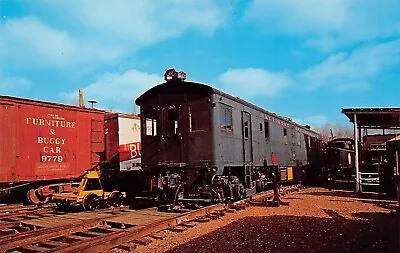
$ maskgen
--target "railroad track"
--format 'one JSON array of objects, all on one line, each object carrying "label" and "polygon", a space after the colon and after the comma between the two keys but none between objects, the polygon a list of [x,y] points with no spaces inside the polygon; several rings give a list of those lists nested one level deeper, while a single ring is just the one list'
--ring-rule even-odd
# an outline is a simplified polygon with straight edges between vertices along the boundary
[{"label": "railroad track", "polygon": [[[125,208],[66,214],[60,216],[39,218],[25,221],[23,226],[28,226],[31,230],[0,236],[0,252],[107,252],[113,249],[120,249],[130,252],[139,244],[146,245],[153,239],[163,239],[162,231],[168,230],[180,232],[194,226],[198,223],[217,219],[225,213],[243,209],[252,203],[264,203],[273,195],[272,191],[267,191],[253,196],[252,199],[246,199],[228,205],[218,204],[194,210],[174,210],[170,212],[161,212],[156,208],[151,208],[139,210],[132,210]],[[281,187],[281,195],[298,190],[299,186]],[[184,213],[176,213],[180,211]]]},{"label": "railroad track", "polygon": [[12,205],[6,204],[1,204],[0,207],[0,219],[13,216],[23,215],[27,215],[37,213],[49,212],[49,211],[53,210],[57,206],[54,204],[48,204],[40,206],[32,205],[24,206],[26,205],[18,204],[10,204]]}]

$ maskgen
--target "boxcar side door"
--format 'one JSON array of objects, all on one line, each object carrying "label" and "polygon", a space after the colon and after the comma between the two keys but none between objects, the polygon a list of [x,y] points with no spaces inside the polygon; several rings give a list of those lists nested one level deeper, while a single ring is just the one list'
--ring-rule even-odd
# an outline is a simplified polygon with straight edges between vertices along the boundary
[{"label": "boxcar side door", "polygon": [[251,117],[250,113],[243,111],[242,112],[242,126],[243,154],[243,162],[246,163],[252,163],[253,161],[252,146],[252,134],[251,121]]},{"label": "boxcar side door", "polygon": [[16,154],[15,153],[16,145],[16,141],[15,139],[16,135],[15,131],[16,127],[16,119],[15,108],[14,104],[6,102],[0,101],[0,182],[8,182],[12,181],[17,180],[16,170],[15,165]]}]

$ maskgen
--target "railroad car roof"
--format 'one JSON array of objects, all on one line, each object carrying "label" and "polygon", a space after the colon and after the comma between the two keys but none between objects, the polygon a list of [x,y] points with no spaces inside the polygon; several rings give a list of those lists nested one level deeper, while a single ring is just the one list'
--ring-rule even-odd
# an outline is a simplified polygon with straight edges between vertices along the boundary
[{"label": "railroad car roof", "polygon": [[349,141],[354,143],[354,139],[347,137],[343,137],[339,138],[335,138],[327,142],[330,143],[341,142],[345,141]]},{"label": "railroad car roof", "polygon": [[26,104],[45,107],[49,107],[62,109],[78,111],[81,111],[93,113],[105,113],[105,111],[103,110],[91,108],[85,108],[73,105],[68,105],[59,103],[44,101],[34,100],[30,99],[13,97],[9,96],[0,96],[0,104],[10,104],[15,103]]},{"label": "railroad car roof", "polygon": [[130,114],[115,112],[106,112],[105,117],[105,119],[122,118],[136,119],[140,119],[140,115],[134,114]]},{"label": "railroad car roof", "polygon": [[235,97],[206,84],[196,82],[180,81],[172,81],[170,82],[165,82],[157,85],[151,88],[138,97],[135,101],[136,104],[140,106],[150,99],[160,94],[167,93],[182,93],[187,92],[191,93],[202,94],[205,96],[209,96],[213,94],[217,94],[227,98],[269,115],[270,116],[278,119],[283,121],[287,123],[298,127],[312,134],[320,136],[318,133],[294,122],[289,120],[285,117],[279,116],[262,108],[237,97]]}]

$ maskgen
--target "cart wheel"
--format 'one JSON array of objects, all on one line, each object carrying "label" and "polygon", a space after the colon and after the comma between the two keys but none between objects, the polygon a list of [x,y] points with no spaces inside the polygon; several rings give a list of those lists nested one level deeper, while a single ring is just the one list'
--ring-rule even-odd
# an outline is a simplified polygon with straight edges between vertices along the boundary
[{"label": "cart wheel", "polygon": [[97,195],[93,194],[89,194],[84,197],[82,205],[85,211],[91,211],[100,208],[101,204],[101,200]]},{"label": "cart wheel", "polygon": [[117,207],[121,206],[123,201],[123,197],[124,198],[121,192],[117,191],[113,191],[110,195],[109,197],[109,201],[110,205]]}]

